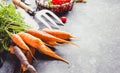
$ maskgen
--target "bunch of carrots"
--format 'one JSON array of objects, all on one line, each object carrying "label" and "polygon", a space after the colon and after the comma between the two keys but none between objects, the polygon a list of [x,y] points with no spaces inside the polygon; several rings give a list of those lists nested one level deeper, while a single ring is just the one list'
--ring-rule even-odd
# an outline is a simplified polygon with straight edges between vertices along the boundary
[{"label": "bunch of carrots", "polygon": [[33,66],[31,65],[33,58],[35,59],[34,55],[36,50],[37,50],[44,54],[59,60],[63,61],[67,63],[69,63],[68,61],[63,58],[59,56],[48,47],[48,45],[50,46],[54,46],[58,44],[56,43],[65,43],[72,44],[76,46],[78,46],[72,42],[65,40],[68,39],[75,37],[73,36],[69,33],[64,31],[52,29],[48,29],[46,28],[42,30],[29,29],[25,31],[27,32],[21,32],[14,34],[11,35],[11,39],[13,43],[12,45],[11,43],[9,50],[11,54],[15,54],[17,56],[21,63],[21,68],[23,72],[27,71],[28,70],[32,72],[30,73],[37,73],[37,72]]},{"label": "bunch of carrots", "polygon": [[65,39],[75,38],[69,33],[64,31],[58,30],[49,29],[45,28],[46,29],[38,30],[32,29],[32,27],[28,26],[24,21],[19,12],[16,12],[16,11],[15,7],[11,4],[6,4],[8,3],[1,2],[0,5],[0,53],[4,51],[5,50],[9,51],[12,54],[16,55],[16,57],[20,60],[21,64],[21,68],[23,72],[26,72],[28,70],[32,73],[37,73],[36,69],[31,65],[33,59],[35,59],[36,60],[34,56],[36,51],[37,50],[44,54],[59,60],[63,61],[67,63],[69,63],[68,61],[63,58],[59,56],[48,47],[49,46],[54,46],[60,43],[65,43],[74,45],[78,47],[80,47],[74,43],[67,40]]}]

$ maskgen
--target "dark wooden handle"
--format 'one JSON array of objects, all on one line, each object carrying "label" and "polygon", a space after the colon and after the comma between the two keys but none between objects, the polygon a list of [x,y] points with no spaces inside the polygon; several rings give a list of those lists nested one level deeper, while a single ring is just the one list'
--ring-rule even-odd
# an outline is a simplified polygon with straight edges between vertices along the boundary
[{"label": "dark wooden handle", "polygon": [[26,11],[29,12],[27,11],[31,10],[31,8],[23,3],[23,2],[20,1],[22,0],[12,0],[14,4],[22,8]]}]

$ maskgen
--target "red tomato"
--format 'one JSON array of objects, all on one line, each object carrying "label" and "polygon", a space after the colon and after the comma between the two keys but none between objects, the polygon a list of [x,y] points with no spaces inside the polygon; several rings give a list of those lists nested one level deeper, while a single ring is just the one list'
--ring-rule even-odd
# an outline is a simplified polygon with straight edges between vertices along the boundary
[{"label": "red tomato", "polygon": [[65,23],[67,20],[68,19],[64,16],[63,16],[60,18],[63,23]]}]

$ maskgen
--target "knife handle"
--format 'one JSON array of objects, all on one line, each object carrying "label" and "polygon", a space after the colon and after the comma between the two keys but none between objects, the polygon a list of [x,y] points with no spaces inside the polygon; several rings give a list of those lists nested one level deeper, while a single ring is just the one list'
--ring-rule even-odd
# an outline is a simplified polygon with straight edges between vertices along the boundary
[{"label": "knife handle", "polygon": [[12,0],[13,3],[18,6],[22,8],[27,12],[31,10],[31,8],[23,3],[23,2],[20,1],[22,0]]}]

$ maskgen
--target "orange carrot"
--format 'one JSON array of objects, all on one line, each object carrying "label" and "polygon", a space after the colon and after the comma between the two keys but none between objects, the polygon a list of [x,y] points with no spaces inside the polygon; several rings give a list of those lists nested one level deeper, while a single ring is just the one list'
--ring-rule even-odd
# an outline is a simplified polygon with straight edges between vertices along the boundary
[{"label": "orange carrot", "polygon": [[28,33],[34,36],[39,38],[44,41],[53,41],[60,42],[64,42],[64,40],[58,38],[45,32],[43,32],[38,30],[32,29],[30,29],[26,31],[28,32]]},{"label": "orange carrot", "polygon": [[45,41],[46,45],[47,43],[49,47],[50,44],[50,46],[54,46],[57,45],[57,42],[53,41]]},{"label": "orange carrot", "polygon": [[13,34],[11,37],[12,41],[22,49],[27,52],[28,50],[33,58],[34,58],[34,57],[30,49],[29,48],[22,39],[18,34]]},{"label": "orange carrot", "polygon": [[62,39],[68,39],[73,38],[76,37],[71,34],[65,31],[53,29],[50,29],[44,28],[42,31],[46,32],[52,35]]},{"label": "orange carrot", "polygon": [[37,49],[44,54],[45,54],[54,58],[58,59],[67,63],[69,62],[65,60],[59,56],[54,53],[51,49],[44,45],[44,44],[39,38],[35,37],[28,33],[22,32],[18,33],[18,34],[24,41],[24,42],[33,47]]},{"label": "orange carrot", "polygon": [[30,51],[29,47],[28,47],[22,39],[18,34],[13,34],[11,37],[12,41],[22,49],[26,51]]},{"label": "orange carrot", "polygon": [[23,73],[28,70],[27,67],[22,64],[21,63],[21,68],[23,72]]},{"label": "orange carrot", "polygon": [[31,29],[27,30],[28,33],[36,37],[37,37],[46,42],[52,42],[50,41],[54,42],[52,41],[62,43],[66,43],[74,45],[78,47],[79,46],[75,44],[75,43],[61,39],[54,36],[45,32],[44,32],[38,30]]},{"label": "orange carrot", "polygon": [[[30,53],[31,52],[26,52],[26,54],[25,54],[27,58],[29,63],[31,64],[33,59],[31,58],[33,58]],[[30,49],[33,55],[35,55],[35,49],[32,47],[30,47]]]},{"label": "orange carrot", "polygon": [[55,37],[45,32],[40,31],[38,30],[32,29],[28,29],[27,32],[28,33],[34,36],[39,38],[44,41],[55,41],[57,40],[52,38],[56,38]]},{"label": "orange carrot", "polygon": [[14,50],[13,45],[10,45],[9,50],[10,53],[13,54],[14,54]]}]

